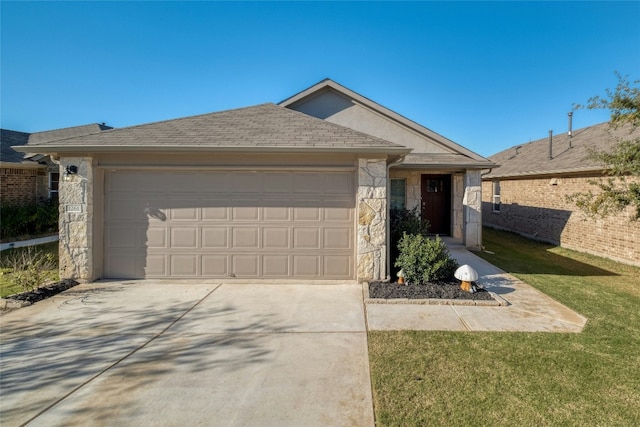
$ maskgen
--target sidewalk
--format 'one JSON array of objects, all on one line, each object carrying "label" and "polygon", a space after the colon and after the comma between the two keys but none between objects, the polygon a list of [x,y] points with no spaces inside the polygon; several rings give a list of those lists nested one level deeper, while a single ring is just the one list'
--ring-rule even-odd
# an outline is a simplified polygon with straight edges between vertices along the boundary
[{"label": "sidewalk", "polygon": [[447,243],[452,257],[456,259],[460,265],[467,264],[475,268],[480,277],[477,282],[487,290],[496,294],[507,302],[506,306],[433,305],[425,304],[383,304],[365,301],[368,330],[430,330],[453,331],[510,331],[533,332],[581,332],[587,321],[586,318],[532,287],[503,271],[458,245]]}]

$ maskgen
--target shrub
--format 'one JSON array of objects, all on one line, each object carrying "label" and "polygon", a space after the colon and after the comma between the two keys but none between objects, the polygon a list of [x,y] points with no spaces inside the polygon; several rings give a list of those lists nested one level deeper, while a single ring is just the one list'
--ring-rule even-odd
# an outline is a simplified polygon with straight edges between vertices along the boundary
[{"label": "shrub", "polygon": [[0,208],[0,239],[4,240],[14,238],[25,236],[35,236],[58,231],[58,202],[54,200],[49,200],[38,203],[23,205],[2,205]]},{"label": "shrub", "polygon": [[[48,279],[52,279],[50,271],[57,268],[55,257],[52,253],[45,253],[32,247],[21,250],[14,250],[6,257],[2,258],[2,267],[9,269],[8,279],[11,284],[20,287],[26,292],[34,290],[38,288],[45,283]],[[4,274],[8,273],[3,271]]]},{"label": "shrub", "polygon": [[422,220],[417,208],[410,210],[402,208],[393,208],[390,212],[390,251],[391,263],[394,264],[399,254],[398,245],[403,236],[404,233],[415,235],[421,234],[419,235],[428,236],[429,222],[426,220]]},{"label": "shrub", "polygon": [[457,262],[451,258],[445,244],[437,235],[435,239],[431,239],[421,234],[410,234],[404,233],[398,245],[399,253],[395,266],[404,270],[405,277],[408,282],[414,283],[437,282],[451,279],[458,266]]}]

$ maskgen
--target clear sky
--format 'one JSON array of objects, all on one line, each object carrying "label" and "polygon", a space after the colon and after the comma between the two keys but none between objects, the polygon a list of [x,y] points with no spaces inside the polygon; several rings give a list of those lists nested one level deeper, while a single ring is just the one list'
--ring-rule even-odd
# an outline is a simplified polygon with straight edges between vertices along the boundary
[{"label": "clear sky", "polygon": [[[611,2],[114,2],[1,2],[1,127],[8,129],[33,132],[98,122],[121,127],[283,100],[327,77],[487,157],[511,146],[548,136],[548,129],[557,134],[567,131],[567,114],[573,106],[616,86],[615,70],[633,80],[640,79],[640,1]],[[579,111],[574,114],[574,130],[608,120],[608,112]]]}]

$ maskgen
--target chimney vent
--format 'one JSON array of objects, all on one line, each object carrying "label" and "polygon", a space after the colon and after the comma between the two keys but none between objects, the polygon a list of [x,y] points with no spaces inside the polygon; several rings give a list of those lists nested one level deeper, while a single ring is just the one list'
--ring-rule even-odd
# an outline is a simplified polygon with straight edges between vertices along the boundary
[{"label": "chimney vent", "polygon": [[569,112],[568,115],[568,130],[567,134],[569,141],[569,148],[573,147],[572,146],[572,140],[571,142],[572,135],[572,120],[573,112]]},{"label": "chimney vent", "polygon": [[548,158],[549,160],[553,159],[552,147],[553,137],[553,130],[549,130],[549,151]]}]

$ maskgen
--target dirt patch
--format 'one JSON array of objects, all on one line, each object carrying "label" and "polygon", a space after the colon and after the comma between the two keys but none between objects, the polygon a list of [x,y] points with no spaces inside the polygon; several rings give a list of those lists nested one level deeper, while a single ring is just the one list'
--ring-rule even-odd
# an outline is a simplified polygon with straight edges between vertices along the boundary
[{"label": "dirt patch", "polygon": [[476,300],[492,301],[494,299],[488,291],[474,284],[476,291],[472,293],[461,290],[459,282],[428,283],[420,284],[407,284],[401,285],[397,283],[379,282],[373,282],[369,284],[369,297],[383,299],[453,299]]}]

